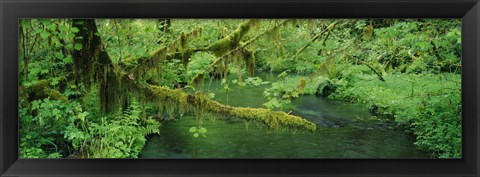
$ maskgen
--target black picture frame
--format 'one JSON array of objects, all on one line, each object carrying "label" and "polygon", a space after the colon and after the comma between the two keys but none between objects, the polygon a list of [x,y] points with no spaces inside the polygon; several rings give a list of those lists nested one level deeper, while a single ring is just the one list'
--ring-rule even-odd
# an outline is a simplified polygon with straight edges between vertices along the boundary
[{"label": "black picture frame", "polygon": [[[0,0],[1,19],[0,68],[0,176],[466,176],[480,176],[479,151],[479,117],[480,33],[480,4],[478,0],[307,0],[162,0],[155,1],[147,0],[37,0]],[[18,18],[462,18],[462,108],[463,158],[459,159],[294,159],[290,160],[282,159],[146,159],[18,159],[18,38]]]}]

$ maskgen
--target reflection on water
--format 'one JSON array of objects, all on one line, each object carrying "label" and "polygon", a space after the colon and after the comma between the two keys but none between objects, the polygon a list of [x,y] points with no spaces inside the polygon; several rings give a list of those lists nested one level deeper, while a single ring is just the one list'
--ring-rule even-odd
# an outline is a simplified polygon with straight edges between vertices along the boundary
[{"label": "reflection on water", "polygon": [[[297,109],[292,113],[307,119],[317,124],[317,129],[316,133],[279,131],[274,132],[263,127],[254,122],[247,123],[241,119],[231,118],[219,119],[208,116],[202,125],[207,129],[206,137],[194,138],[189,131],[190,128],[198,125],[193,115],[186,115],[176,121],[163,122],[159,135],[152,136],[140,154],[140,158],[425,158],[429,157],[423,152],[415,149],[413,144],[414,138],[401,130],[396,130],[377,121],[368,120],[372,115],[361,106],[340,101],[330,100],[312,95],[305,95],[293,101]],[[267,86],[240,88],[242,89],[231,88],[228,97],[224,92],[223,87],[219,87],[218,81],[213,81],[210,87],[216,95],[215,100],[232,106],[259,107],[267,101],[262,95],[263,91]]]}]

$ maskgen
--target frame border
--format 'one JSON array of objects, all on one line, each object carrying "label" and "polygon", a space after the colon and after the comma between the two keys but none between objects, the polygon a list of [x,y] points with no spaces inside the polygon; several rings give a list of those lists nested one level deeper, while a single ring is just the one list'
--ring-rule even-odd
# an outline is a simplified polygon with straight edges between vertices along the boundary
[{"label": "frame border", "polygon": [[[0,176],[106,176],[110,175],[115,176],[479,176],[480,166],[479,107],[480,71],[480,4],[479,0],[310,0],[176,0],[138,0],[37,0],[0,0],[0,40],[0,172]],[[18,18],[153,18],[155,17],[164,18],[462,18],[462,140],[462,159],[260,159],[106,159],[18,159],[18,77],[18,53]]]}]

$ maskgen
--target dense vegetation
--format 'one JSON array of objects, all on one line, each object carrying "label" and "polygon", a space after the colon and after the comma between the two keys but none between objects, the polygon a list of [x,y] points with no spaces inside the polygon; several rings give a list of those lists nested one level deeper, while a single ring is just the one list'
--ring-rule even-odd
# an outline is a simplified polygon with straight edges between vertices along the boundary
[{"label": "dense vegetation", "polygon": [[[371,117],[383,122],[392,122],[416,136],[416,147],[429,153],[433,157],[461,157],[461,20],[449,19],[390,19],[252,20],[200,20],[160,19],[154,20],[114,19],[91,20],[77,19],[31,19],[19,21],[19,76],[20,158],[98,157],[119,158],[136,158],[150,134],[159,134],[160,122],[180,118],[185,114],[194,114],[199,125],[189,128],[194,138],[207,137],[208,131],[202,124],[207,113],[220,117],[231,116],[260,123],[272,130],[295,130],[315,131],[317,125],[301,117],[290,114],[295,108],[292,100],[306,94],[311,94],[363,104],[378,116]],[[226,94],[246,86],[268,85],[263,94],[269,101],[263,104],[265,108],[248,108],[225,105],[214,101],[215,96],[204,86],[213,79],[221,79]],[[255,76],[255,72],[272,72],[279,79],[271,83]],[[226,75],[235,75],[237,79],[229,80]]]}]

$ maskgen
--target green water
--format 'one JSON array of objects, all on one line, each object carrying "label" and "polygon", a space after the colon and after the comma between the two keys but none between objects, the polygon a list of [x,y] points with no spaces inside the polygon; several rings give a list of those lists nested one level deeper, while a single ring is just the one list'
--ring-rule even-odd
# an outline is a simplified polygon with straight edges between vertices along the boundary
[{"label": "green water", "polygon": [[[293,102],[297,108],[292,114],[305,118],[317,124],[317,129],[316,133],[302,132],[272,131],[254,122],[248,124],[244,121],[236,118],[216,118],[208,115],[202,126],[207,129],[206,137],[201,136],[195,139],[189,131],[190,127],[199,126],[193,115],[186,115],[175,121],[163,121],[159,135],[151,136],[141,153],[139,158],[428,158],[427,154],[416,149],[413,144],[414,137],[383,123],[367,119],[373,115],[362,106],[340,101],[330,100],[312,95],[308,95],[295,99]],[[246,87],[239,90],[232,88],[227,97],[223,88],[217,80],[211,83],[205,82],[205,87],[209,87],[216,95],[214,99],[224,104],[247,107],[261,107],[263,103],[267,101],[261,94],[268,85],[256,87]],[[273,79],[271,76],[264,74],[260,76],[265,80]]]}]

